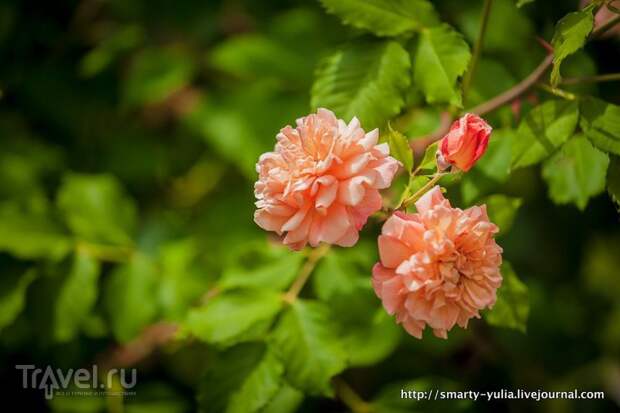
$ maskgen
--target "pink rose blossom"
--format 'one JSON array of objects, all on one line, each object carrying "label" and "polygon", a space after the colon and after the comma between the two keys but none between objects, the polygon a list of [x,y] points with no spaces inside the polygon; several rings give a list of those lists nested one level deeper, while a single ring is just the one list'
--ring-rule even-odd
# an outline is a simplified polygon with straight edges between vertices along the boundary
[{"label": "pink rose blossom", "polygon": [[499,270],[502,260],[502,248],[497,245],[493,237],[498,231],[498,227],[489,221],[485,205],[472,207],[466,210],[451,207],[449,201],[444,198],[439,187],[435,186],[416,202],[417,214],[397,212],[386,221],[378,240],[380,260],[373,268],[373,286],[388,313],[396,316],[396,321],[402,325],[409,334],[421,339],[423,330],[427,324],[437,337],[447,338],[447,332],[456,324],[466,329],[469,318],[480,317],[479,310],[492,307],[496,300],[496,291],[503,281]]},{"label": "pink rose blossom", "polygon": [[439,144],[437,154],[439,169],[446,169],[449,165],[453,165],[463,171],[468,171],[484,153],[487,148],[489,139],[492,129],[483,119],[476,115],[468,113],[453,123],[447,135],[443,137]]},{"label": "pink rose blossom", "polygon": [[296,128],[287,126],[280,131],[274,151],[262,154],[256,167],[260,177],[255,185],[256,207],[254,220],[262,228],[283,235],[283,243],[296,250],[303,248],[308,243],[314,247],[322,242],[349,247],[358,241],[358,233],[370,215],[382,208],[382,199],[378,190],[389,186],[399,166],[399,162],[389,156],[388,144],[377,145],[378,129],[365,133],[356,117],[348,125],[335,117],[334,113],[326,109],[319,109],[317,113],[298,119]]}]

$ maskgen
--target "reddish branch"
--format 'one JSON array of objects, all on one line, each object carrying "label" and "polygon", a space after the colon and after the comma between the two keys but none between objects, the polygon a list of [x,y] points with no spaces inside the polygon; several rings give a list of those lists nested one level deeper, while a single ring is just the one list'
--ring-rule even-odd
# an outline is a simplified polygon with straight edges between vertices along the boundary
[{"label": "reddish branch", "polygon": [[[552,64],[553,60],[552,46],[543,39],[538,38],[539,43],[550,53],[545,58],[534,70],[531,74],[516,85],[492,99],[466,111],[481,116],[491,112],[513,101],[534,87]],[[422,153],[427,146],[440,139],[448,132],[452,119],[447,112],[442,114],[440,126],[431,134],[422,138],[414,140],[411,145],[416,153]],[[599,37],[612,27],[620,22],[620,16],[616,16],[609,19],[594,29],[590,37],[591,39]],[[617,80],[617,74],[611,74],[608,78],[600,76],[584,80],[599,81],[600,77],[604,80]],[[567,80],[566,84],[577,83],[574,79]]]},{"label": "reddish branch", "polygon": [[410,142],[410,145],[417,157],[423,154],[427,146],[442,138],[448,131],[450,127],[453,120],[452,115],[448,112],[442,112],[440,118],[440,124],[438,128],[432,133],[421,138],[416,139]]},{"label": "reddish branch", "polygon": [[175,324],[164,322],[160,322],[146,327],[141,334],[133,340],[123,345],[117,345],[97,357],[97,364],[101,371],[106,371],[112,368],[118,368],[131,366],[136,364],[145,359],[170,340],[174,335],[178,328]]},{"label": "reddish branch", "polygon": [[[553,55],[549,54],[534,70],[531,74],[516,85],[492,99],[466,111],[467,112],[476,114],[481,116],[497,109],[511,102],[525,93],[536,84],[552,64]],[[441,116],[440,126],[432,133],[424,137],[415,140],[411,142],[411,146],[415,153],[419,154],[423,152],[427,146],[442,138],[448,131],[453,120],[452,116],[447,112],[443,112]]]},{"label": "reddish branch", "polygon": [[550,54],[541,62],[531,74],[519,83],[505,92],[488,101],[468,110],[468,112],[480,115],[486,114],[512,101],[526,92],[537,83],[551,65],[554,56]]}]

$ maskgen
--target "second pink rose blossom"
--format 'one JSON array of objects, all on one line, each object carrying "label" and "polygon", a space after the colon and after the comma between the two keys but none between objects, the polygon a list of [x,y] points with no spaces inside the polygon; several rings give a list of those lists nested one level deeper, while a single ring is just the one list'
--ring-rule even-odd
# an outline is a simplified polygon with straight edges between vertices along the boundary
[{"label": "second pink rose blossom", "polygon": [[475,206],[465,210],[453,208],[443,196],[440,187],[436,186],[416,202],[417,214],[397,212],[386,221],[378,240],[380,260],[373,268],[373,286],[388,313],[396,316],[396,320],[413,336],[421,339],[424,328],[428,325],[438,337],[447,338],[447,332],[457,324],[465,329],[471,317],[480,317],[479,311],[493,306],[496,300],[496,292],[502,282],[500,271],[502,249],[493,239],[499,228],[489,221],[485,206]]}]

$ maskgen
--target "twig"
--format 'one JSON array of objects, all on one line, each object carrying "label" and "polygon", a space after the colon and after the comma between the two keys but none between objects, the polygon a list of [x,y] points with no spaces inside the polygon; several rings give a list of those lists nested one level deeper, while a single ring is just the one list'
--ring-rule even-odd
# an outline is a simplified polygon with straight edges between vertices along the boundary
[{"label": "twig", "polygon": [[[505,92],[492,99],[469,110],[468,112],[482,115],[490,112],[500,107],[516,98],[524,93],[537,83],[538,81],[551,65],[553,61],[553,54],[549,54],[530,75],[518,84]],[[601,25],[592,32],[591,38],[598,37],[612,27],[620,22],[620,16],[615,16]]]},{"label": "twig", "polygon": [[174,335],[179,327],[175,324],[166,322],[160,322],[151,325],[145,328],[138,337],[125,344],[115,346],[97,357],[97,364],[102,371],[107,371],[112,368],[126,367],[134,365],[150,356],[155,350],[168,342]]},{"label": "twig", "polygon": [[619,14],[620,14],[620,9],[616,8],[618,7],[613,6],[613,1],[609,2],[608,2],[606,6],[608,10],[614,13]]},{"label": "twig", "polygon": [[539,83],[538,86],[541,89],[555,96],[557,96],[562,98],[566,100],[570,100],[571,101],[576,99],[576,95],[567,91],[560,89],[556,87],[553,87],[544,83]]},{"label": "twig", "polygon": [[596,38],[601,36],[610,29],[614,26],[620,22],[620,14],[609,19],[598,27],[593,30],[590,37],[592,38]]},{"label": "twig", "polygon": [[611,81],[620,81],[620,73],[610,73],[612,74],[607,74],[588,76],[565,78],[561,81],[561,84],[566,85],[570,85],[586,83],[608,82]]},{"label": "twig", "polygon": [[323,244],[312,250],[309,256],[289,290],[284,295],[284,300],[291,303],[296,299],[314,269],[321,258],[329,252],[330,246],[329,244]]},{"label": "twig", "polygon": [[462,89],[463,99],[464,100],[471,84],[481,52],[483,47],[484,39],[487,27],[493,0],[485,0],[484,2],[481,20],[478,35],[474,47],[469,67],[463,79]]},{"label": "twig", "polygon": [[[541,62],[527,77],[517,84],[499,95],[487,101],[465,111],[482,116],[499,108],[524,94],[534,87],[552,64],[553,60],[553,54],[549,53]],[[453,118],[446,112],[442,118],[442,122],[439,128],[431,134],[425,137],[413,140],[410,144],[413,150],[417,153],[422,152],[427,146],[442,138],[448,131]],[[564,79],[563,84],[570,84],[594,82],[600,82],[620,80],[620,74],[611,74],[586,77]],[[593,32],[593,35],[598,35],[612,26],[617,23],[620,16],[617,16],[604,24]]]},{"label": "twig", "polygon": [[428,182],[411,196],[403,201],[400,205],[394,209],[405,208],[414,203],[432,187],[439,179],[448,174],[446,173],[436,172],[430,181]]},{"label": "twig", "polygon": [[332,380],[337,397],[354,413],[372,413],[373,409],[371,404],[365,401],[340,377],[334,377]]},{"label": "twig", "polygon": [[201,304],[205,304],[215,297],[219,295],[222,291],[220,287],[216,285],[217,286],[215,286],[211,288],[200,297],[199,302]]},{"label": "twig", "polygon": [[[551,53],[537,66],[531,74],[516,85],[499,95],[486,102],[465,111],[466,112],[481,115],[487,114],[519,97],[533,87],[552,64],[553,56]],[[415,153],[423,152],[425,148],[443,137],[448,132],[453,119],[449,112],[443,112],[440,126],[431,134],[422,138],[413,140],[410,144]]]},{"label": "twig", "polygon": [[453,121],[453,117],[449,112],[445,111],[440,114],[440,123],[436,130],[426,136],[415,139],[410,142],[410,146],[416,155],[420,155],[423,154],[427,146],[444,137],[448,132]]},{"label": "twig", "polygon": [[513,87],[492,99],[473,108],[467,110],[467,112],[482,115],[486,114],[510,102],[529,90],[533,86],[534,86],[551,65],[553,60],[553,56],[551,53],[543,60],[529,76]]},{"label": "twig", "polygon": [[548,52],[546,53],[553,53],[553,46],[547,41],[543,38],[539,36],[536,36],[536,39],[541,46]]}]

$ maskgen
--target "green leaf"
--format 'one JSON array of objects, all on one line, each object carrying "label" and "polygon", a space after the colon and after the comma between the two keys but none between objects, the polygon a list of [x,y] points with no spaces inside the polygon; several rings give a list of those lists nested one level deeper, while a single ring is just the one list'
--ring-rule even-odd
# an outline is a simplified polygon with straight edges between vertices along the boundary
[{"label": "green leaf", "polygon": [[279,390],[281,383],[281,377],[285,368],[271,352],[267,351],[260,362],[246,378],[243,383],[231,397],[226,411],[230,413],[240,413],[253,412],[257,411],[264,406],[269,399]]},{"label": "green leaf", "polygon": [[548,185],[550,198],[557,204],[574,203],[581,210],[585,209],[590,198],[604,191],[606,174],[609,163],[608,155],[598,150],[582,135],[578,135],[562,146],[560,150],[544,164],[542,174]]},{"label": "green leaf", "polygon": [[516,139],[516,132],[511,129],[498,129],[493,131],[486,152],[469,172],[463,176],[463,180],[461,186],[463,200],[466,205],[471,205],[479,198],[491,192],[509,179],[513,140]]},{"label": "green leaf", "polygon": [[40,191],[43,179],[61,168],[62,164],[62,152],[50,145],[44,144],[32,138],[29,130],[18,122],[13,122],[0,119],[0,132],[3,136],[3,149],[0,153],[0,197],[10,198],[14,200],[22,199],[34,192]]},{"label": "green leaf", "polygon": [[25,305],[25,298],[27,289],[37,276],[36,270],[30,269],[20,274],[3,272],[3,276],[0,279],[0,331],[5,327],[11,324],[21,312]]},{"label": "green leaf", "polygon": [[391,129],[389,130],[387,139],[390,149],[390,155],[402,163],[408,174],[412,174],[413,162],[413,153],[406,136],[399,132]]},{"label": "green leaf", "polygon": [[116,29],[101,40],[97,47],[87,53],[80,62],[80,73],[85,77],[91,77],[101,72],[107,67],[122,53],[131,49],[137,46],[143,41],[145,36],[144,29],[140,26],[136,24],[127,24]]},{"label": "green leaf", "polygon": [[414,83],[424,94],[428,103],[447,103],[458,106],[462,105],[460,92],[457,88],[457,79],[463,75],[468,66],[471,55],[469,48],[462,35],[446,24],[422,31],[413,60],[413,73]]},{"label": "green leaf", "polygon": [[338,51],[324,60],[318,68],[311,95],[311,107],[324,107],[334,111],[338,117],[347,121],[356,116],[364,128],[368,130],[383,126],[386,121],[400,112],[404,104],[404,93],[410,83],[408,72],[410,68],[410,59],[408,54],[399,43],[392,41],[363,43],[357,42]]},{"label": "green leaf", "polygon": [[[201,99],[192,111],[184,117],[186,125],[197,134],[203,137],[210,147],[210,152],[237,165],[248,179],[256,180],[255,164],[260,154],[272,149],[275,143],[274,134],[282,127],[295,119],[308,110],[306,99],[298,93],[280,93],[280,88],[271,78],[249,83],[240,82],[237,87],[228,89],[223,93],[210,93]],[[272,110],[277,107],[277,111]]]},{"label": "green leaf", "polygon": [[283,301],[279,293],[267,290],[248,289],[226,292],[212,298],[203,306],[190,311],[183,326],[184,332],[193,335],[206,342],[228,346],[242,341],[246,341],[258,338],[265,334],[275,317],[282,308]]},{"label": "green leaf", "polygon": [[28,259],[44,258],[54,260],[60,260],[73,248],[73,241],[61,228],[45,215],[29,213],[18,205],[8,205],[0,209],[0,251],[5,251],[19,258]]},{"label": "green leaf", "polygon": [[428,173],[433,173],[437,168],[437,153],[439,145],[439,141],[433,143],[426,148],[425,153],[421,161],[416,167],[417,171],[418,170],[424,171]]},{"label": "green leaf", "polygon": [[[359,299],[351,304],[366,303],[367,307],[361,308],[357,305],[351,305],[346,320],[340,320],[342,332],[342,342],[348,356],[350,367],[370,366],[380,362],[390,355],[397,347],[401,341],[402,335],[402,328],[395,323],[393,317],[389,316],[382,307],[373,305],[377,300],[373,290],[369,289],[358,289]],[[359,310],[354,315],[353,310]],[[344,315],[340,311],[338,315]]]},{"label": "green leaf", "polygon": [[[533,22],[524,12],[517,7],[514,0],[493,0],[484,40],[483,51],[485,56],[500,55],[509,62],[511,71],[518,77],[525,77],[534,68],[541,56],[529,47],[532,37],[536,34]],[[477,40],[483,13],[483,2],[460,2],[458,12],[453,15],[458,28],[464,33],[471,45]],[[506,30],[507,26],[511,30]]]},{"label": "green leaf", "polygon": [[317,297],[324,301],[328,301],[341,294],[351,293],[360,281],[359,275],[355,271],[353,263],[346,259],[343,253],[335,251],[331,251],[319,263],[312,277],[313,288]]},{"label": "green leaf", "polygon": [[[595,76],[599,74],[598,64],[594,57],[589,54],[586,50],[583,49],[570,56],[562,62],[562,73],[564,77],[582,77]],[[585,97],[589,95],[594,95],[598,94],[599,86],[596,82],[591,83],[583,82],[585,83],[566,84],[562,84],[561,88],[566,91],[574,94],[580,97],[582,103],[583,99],[581,96]]]},{"label": "green leaf", "polygon": [[240,247],[232,261],[225,269],[219,283],[220,289],[230,289],[244,287],[266,288],[281,291],[287,288],[295,278],[304,258],[303,253],[292,253],[289,249],[274,245],[263,240],[246,244]]},{"label": "green leaf", "polygon": [[110,334],[110,330],[106,321],[104,317],[97,308],[89,314],[82,322],[81,326],[81,330],[87,338],[102,339]]},{"label": "green leaf", "polygon": [[264,408],[259,411],[262,413],[295,413],[298,409],[302,402],[304,397],[303,393],[296,389],[284,383],[276,394],[267,404]]},{"label": "green leaf", "polygon": [[534,2],[534,0],[517,0],[517,7],[523,7],[523,6]]},{"label": "green leaf", "polygon": [[580,125],[584,133],[592,142],[595,146],[604,151],[612,153],[616,155],[620,155],[620,106],[611,104],[595,98],[586,98],[581,101],[580,109],[581,111]]},{"label": "green leaf", "polygon": [[484,317],[489,324],[501,327],[513,328],[523,332],[526,332],[526,325],[530,309],[528,288],[517,276],[509,262],[504,261],[501,268],[501,272],[503,277],[503,282],[497,293],[497,300],[493,308],[484,312]]},{"label": "green leaf", "polygon": [[82,325],[88,317],[98,297],[98,282],[100,271],[100,265],[96,260],[78,251],[74,256],[69,272],[63,280],[55,303],[54,336],[55,340],[59,342],[66,342],[72,340],[76,335]]},{"label": "green leaf", "polygon": [[198,248],[193,239],[184,239],[164,244],[159,250],[161,276],[160,287],[158,292],[162,313],[166,319],[177,321],[185,317],[187,311],[204,293],[210,287],[208,278],[204,276],[204,269],[196,267],[195,263],[198,252]]},{"label": "green leaf", "polygon": [[340,17],[344,23],[360,29],[366,29],[379,36],[394,36],[409,33],[416,30],[438,24],[439,20],[432,4],[426,0],[320,0],[327,11]]},{"label": "green leaf", "polygon": [[503,235],[510,230],[519,208],[522,204],[522,199],[499,194],[494,194],[483,199],[482,203],[486,204],[488,213],[490,220],[500,228],[500,235]]},{"label": "green leaf", "polygon": [[559,21],[556,26],[554,35],[551,42],[554,50],[553,67],[551,74],[551,84],[556,87],[561,80],[560,67],[563,60],[583,47],[589,35],[593,28],[594,22],[593,10],[595,6],[592,4],[579,11],[573,12],[568,14]]},{"label": "green leaf", "polygon": [[114,337],[121,342],[126,342],[137,336],[147,324],[152,322],[158,311],[157,294],[157,277],[154,265],[149,258],[137,252],[129,263],[116,267],[106,280],[105,289],[104,304]]},{"label": "green leaf", "polygon": [[357,243],[356,248],[360,252],[356,255],[349,249],[337,249],[333,250],[321,260],[312,278],[315,293],[320,299],[328,304],[333,313],[338,315],[335,320],[339,330],[339,335],[348,357],[350,366],[365,366],[375,364],[391,354],[400,341],[402,331],[387,314],[380,305],[368,279],[368,272],[376,260],[375,246],[371,244]]},{"label": "green leaf", "polygon": [[64,179],[57,196],[57,204],[69,227],[76,235],[89,241],[119,244],[130,244],[136,218],[136,209],[132,200],[127,197],[120,184],[112,175],[92,175],[68,174]]},{"label": "green leaf", "polygon": [[311,394],[330,394],[330,379],[346,367],[346,354],[337,334],[336,328],[332,322],[329,307],[323,303],[297,299],[283,315],[273,332],[272,343],[276,354],[286,367],[286,378],[295,387]]},{"label": "green leaf", "polygon": [[425,185],[429,182],[431,178],[427,176],[423,175],[419,175],[409,182],[408,189],[409,194],[412,195],[422,188]]},{"label": "green leaf", "polygon": [[250,413],[258,411],[277,395],[282,388],[282,376],[284,368],[268,347],[261,343],[248,343],[233,347],[225,352],[210,365],[199,387],[198,399],[200,407],[200,411],[212,413],[224,412],[229,413]]},{"label": "green leaf", "polygon": [[557,148],[571,137],[576,128],[579,116],[578,106],[576,102],[553,100],[547,101],[531,110],[521,123],[513,140],[512,155],[512,168],[518,168],[535,164],[543,160],[553,153]]},{"label": "green leaf", "polygon": [[187,85],[190,81],[195,69],[195,65],[190,55],[184,49],[176,47],[152,48],[146,49],[136,55],[131,63],[124,85],[124,101],[129,106],[136,106],[159,102],[167,98],[180,89]]},{"label": "green leaf", "polygon": [[430,181],[429,176],[433,174],[437,169],[436,154],[439,142],[435,142],[426,148],[424,156],[414,170],[415,175],[410,175],[408,181],[402,183],[405,185],[401,185],[397,183],[393,186],[393,189],[396,193],[401,192],[397,205],[401,205],[403,201],[412,195]]},{"label": "green leaf", "polygon": [[230,73],[239,77],[251,79],[271,77],[280,80],[306,81],[311,72],[303,69],[307,63],[304,54],[300,54],[293,50],[285,47],[277,41],[263,35],[252,33],[232,37],[220,43],[209,55],[209,64],[217,69]]},{"label": "green leaf", "polygon": [[612,155],[610,158],[610,164],[608,169],[607,178],[607,190],[612,200],[616,206],[616,207],[620,212],[620,158]]},{"label": "green leaf", "polygon": [[313,288],[315,293],[318,298],[324,301],[329,301],[335,299],[339,296],[348,294],[354,291],[358,286],[369,286],[368,277],[368,270],[377,260],[376,244],[364,240],[360,240],[355,248],[332,248],[328,254],[320,261],[312,277]]}]

